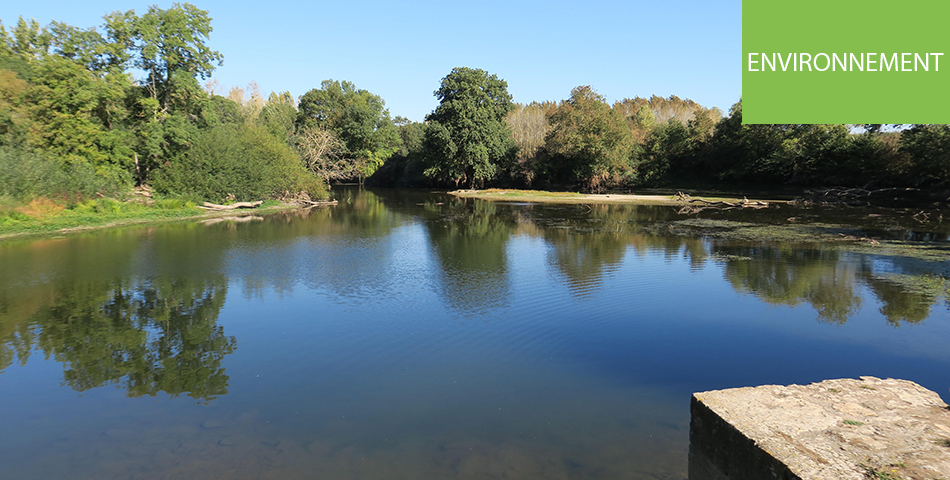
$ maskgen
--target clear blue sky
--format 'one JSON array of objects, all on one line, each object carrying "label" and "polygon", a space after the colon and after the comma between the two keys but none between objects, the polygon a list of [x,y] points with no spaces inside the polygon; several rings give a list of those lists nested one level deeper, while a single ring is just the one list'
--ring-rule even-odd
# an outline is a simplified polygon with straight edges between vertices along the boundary
[{"label": "clear blue sky", "polygon": [[[224,55],[224,64],[214,75],[225,88],[256,82],[265,96],[271,91],[289,91],[297,97],[329,78],[349,81],[384,98],[392,116],[400,115],[420,122],[438,104],[433,95],[441,79],[455,66],[482,68],[506,80],[516,102],[566,99],[574,86],[591,85],[611,102],[628,97],[673,94],[727,110],[741,95],[741,0],[708,1],[592,1],[588,2],[495,0],[472,2],[416,1],[408,2],[364,1],[338,2],[234,1],[198,0],[191,3],[211,13],[213,30],[209,44]],[[103,14],[121,9],[144,13],[150,2],[114,0],[85,1],[38,0],[1,2],[0,18],[6,26],[15,23],[18,16],[33,17],[44,26],[54,19],[82,28],[101,25]],[[157,4],[166,9],[172,4],[164,1]]]}]

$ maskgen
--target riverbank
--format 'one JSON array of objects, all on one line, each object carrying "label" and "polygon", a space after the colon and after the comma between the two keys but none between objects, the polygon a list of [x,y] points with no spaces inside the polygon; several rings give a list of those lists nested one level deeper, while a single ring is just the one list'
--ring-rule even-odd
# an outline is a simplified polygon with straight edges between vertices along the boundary
[{"label": "riverbank", "polygon": [[150,205],[134,202],[120,202],[109,199],[101,199],[68,209],[45,203],[24,205],[15,210],[11,209],[0,212],[0,240],[36,236],[61,235],[122,226],[192,220],[246,216],[251,214],[259,215],[300,208],[299,205],[285,203],[274,200],[266,201],[258,208],[220,211],[206,210],[199,208],[191,202],[171,201],[160,201]]},{"label": "riverbank", "polygon": [[[690,204],[689,200],[676,195],[645,195],[623,194],[585,194],[573,192],[554,192],[534,190],[485,189],[487,190],[455,190],[447,193],[462,198],[473,198],[491,201],[579,204],[628,204],[651,205],[677,205],[681,206]],[[787,200],[750,199],[731,197],[696,197],[692,199],[708,202],[722,202],[734,204],[741,204],[745,202],[787,203]]]}]

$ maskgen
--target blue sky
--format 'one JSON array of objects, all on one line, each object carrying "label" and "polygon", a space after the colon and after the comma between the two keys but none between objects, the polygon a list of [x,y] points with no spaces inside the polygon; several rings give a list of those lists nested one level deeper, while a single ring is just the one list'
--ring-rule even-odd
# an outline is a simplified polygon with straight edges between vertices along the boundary
[{"label": "blue sky", "polygon": [[[433,94],[442,78],[455,66],[482,68],[506,80],[516,102],[566,99],[576,85],[591,85],[611,102],[628,97],[673,94],[727,110],[741,95],[741,1],[593,1],[585,3],[560,1],[400,2],[370,1],[341,2],[223,1],[197,0],[191,3],[211,13],[213,30],[209,44],[224,55],[224,65],[214,73],[222,87],[243,86],[256,81],[265,97],[270,91],[289,91],[297,97],[329,78],[347,80],[384,98],[392,116],[400,115],[420,122],[438,104]],[[4,2],[0,6],[0,18],[6,26],[15,23],[18,16],[33,17],[44,26],[54,19],[79,27],[100,26],[102,15],[117,10],[146,11],[149,3],[121,0],[88,1],[36,0]],[[172,2],[157,2],[164,9]]]}]

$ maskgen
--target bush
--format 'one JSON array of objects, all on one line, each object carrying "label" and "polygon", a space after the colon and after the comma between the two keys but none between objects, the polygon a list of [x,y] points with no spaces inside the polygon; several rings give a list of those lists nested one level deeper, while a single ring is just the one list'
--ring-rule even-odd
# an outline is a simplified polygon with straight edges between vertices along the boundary
[{"label": "bush", "polygon": [[326,188],[321,181],[309,173],[295,153],[283,140],[276,137],[259,125],[247,124],[226,124],[216,126],[201,133],[191,148],[177,155],[163,168],[154,174],[152,185],[158,193],[174,196],[195,196],[214,202],[223,202],[231,195],[239,202],[280,196],[286,192],[293,193],[307,191],[313,198],[326,198]]},{"label": "bush", "polygon": [[80,162],[68,165],[48,158],[34,152],[10,147],[0,147],[0,195],[8,196],[25,203],[37,198],[44,197],[72,204],[93,196],[97,193],[108,196],[114,196],[128,191],[131,186],[131,176],[120,169],[107,167],[98,172],[90,165]]}]

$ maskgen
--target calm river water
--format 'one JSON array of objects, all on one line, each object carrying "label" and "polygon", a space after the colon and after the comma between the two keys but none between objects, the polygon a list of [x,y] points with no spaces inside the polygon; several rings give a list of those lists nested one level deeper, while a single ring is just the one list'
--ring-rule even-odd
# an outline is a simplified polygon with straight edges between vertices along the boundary
[{"label": "calm river water", "polygon": [[[470,479],[686,479],[690,393],[749,385],[802,383],[865,375],[911,379],[950,399],[950,326],[946,222],[915,223],[910,212],[770,209],[761,211],[680,214],[672,207],[502,204],[414,192],[341,190],[339,206],[258,218],[119,228],[50,239],[0,241],[0,478],[23,479],[183,478]],[[736,231],[752,223],[850,225],[856,237],[928,240],[929,253],[886,255],[786,234],[773,237],[709,234]]]}]

